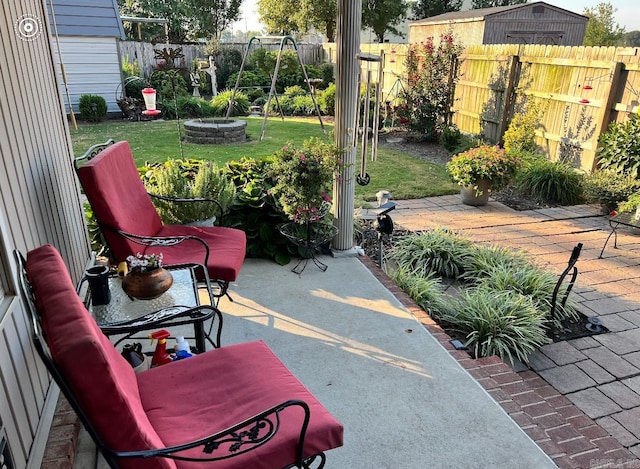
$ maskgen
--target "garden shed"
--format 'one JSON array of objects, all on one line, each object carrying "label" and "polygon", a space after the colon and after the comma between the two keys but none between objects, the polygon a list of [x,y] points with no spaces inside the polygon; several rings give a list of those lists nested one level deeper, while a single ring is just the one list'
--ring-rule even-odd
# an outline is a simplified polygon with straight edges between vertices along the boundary
[{"label": "garden shed", "polygon": [[431,37],[436,38],[444,34],[453,34],[458,41],[466,46],[476,44],[539,44],[573,46],[582,45],[588,17],[542,2],[534,2],[525,4],[452,12],[409,23],[409,43],[420,43]]},{"label": "garden shed", "polygon": [[70,98],[74,111],[78,112],[78,101],[83,94],[93,94],[102,96],[106,100],[108,113],[119,113],[120,110],[116,102],[116,95],[122,82],[120,61],[118,49],[118,40],[124,38],[124,30],[120,19],[116,0],[94,0],[90,2],[83,0],[48,0],[50,29],[53,37],[55,57],[58,64],[59,81],[66,111],[69,112],[65,89],[59,65],[61,58],[65,70]]}]

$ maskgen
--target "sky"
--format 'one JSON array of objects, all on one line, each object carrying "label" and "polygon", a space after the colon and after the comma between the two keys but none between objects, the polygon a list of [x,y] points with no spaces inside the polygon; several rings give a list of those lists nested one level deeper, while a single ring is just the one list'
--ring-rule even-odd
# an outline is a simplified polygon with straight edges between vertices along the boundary
[{"label": "sky", "polygon": [[[626,31],[640,30],[640,0],[608,0],[613,6],[617,10],[615,14],[615,20],[619,25],[625,27]],[[235,23],[234,30],[251,31],[261,30],[263,26],[259,21],[257,10],[257,0],[244,0],[242,6],[241,20]],[[546,0],[546,3],[578,13],[582,14],[585,8],[591,8],[606,0]],[[468,0],[464,3],[472,3]]]}]

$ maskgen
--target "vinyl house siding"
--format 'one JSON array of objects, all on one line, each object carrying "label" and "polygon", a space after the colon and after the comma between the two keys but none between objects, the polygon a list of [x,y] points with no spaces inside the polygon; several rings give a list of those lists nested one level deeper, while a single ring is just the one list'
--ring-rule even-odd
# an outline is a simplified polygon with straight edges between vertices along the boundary
[{"label": "vinyl house siding", "polygon": [[[66,117],[62,108],[44,2],[37,0],[0,0],[0,126],[0,284],[2,292],[0,303],[0,437],[7,440],[14,468],[38,467],[58,394],[32,346],[28,324],[21,298],[17,294],[17,280],[12,251],[17,248],[23,253],[45,243],[51,243],[59,249],[75,281],[79,279],[90,253],[77,184],[71,163],[72,155]],[[25,41],[13,27],[25,15],[37,19],[42,33]]]},{"label": "vinyl house siding", "polygon": [[[117,44],[115,38],[99,37],[66,37],[60,37],[60,48],[65,68],[68,84],[69,93],[74,112],[79,112],[78,105],[80,98],[83,94],[92,94],[102,96],[107,103],[107,112],[121,112],[116,102],[117,94],[122,92],[122,82]],[[58,67],[58,77],[60,84],[60,89],[67,112],[68,106],[65,89],[60,70]],[[59,58],[55,47],[56,53],[56,63],[59,64]]]},{"label": "vinyl house siding", "polygon": [[[52,4],[55,17],[49,15],[48,19],[53,35],[57,32],[62,59],[66,73],[68,90],[74,112],[78,112],[78,101],[83,94],[92,94],[101,96],[107,101],[108,113],[121,113],[116,101],[122,91],[121,85],[122,81],[117,41],[125,36],[115,0],[47,0],[50,9]],[[61,72],[59,68],[58,77],[66,111],[70,112]],[[58,42],[54,39],[54,50],[59,65]]]}]

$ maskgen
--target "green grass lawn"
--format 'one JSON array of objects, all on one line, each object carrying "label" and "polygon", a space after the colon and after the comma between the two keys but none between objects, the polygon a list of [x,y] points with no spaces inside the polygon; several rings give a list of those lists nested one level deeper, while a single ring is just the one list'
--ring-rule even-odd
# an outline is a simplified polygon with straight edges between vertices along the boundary
[{"label": "green grass lawn", "polygon": [[[418,198],[456,193],[460,188],[451,182],[443,166],[423,161],[410,155],[379,146],[377,162],[367,161],[367,171],[372,181],[366,186],[355,185],[356,201],[375,200],[375,193],[381,189],[389,190],[396,200]],[[146,162],[164,161],[170,158],[181,158],[176,121],[159,121],[131,122],[118,120],[96,124],[80,123],[78,130],[70,129],[74,154],[80,156],[93,144],[103,142],[110,138],[129,141],[137,164],[141,166]],[[299,119],[287,117],[284,122],[278,118],[270,118],[267,123],[263,142],[258,141],[263,120],[257,117],[246,117],[248,142],[240,145],[200,145],[183,142],[184,157],[212,160],[222,164],[245,156],[255,158],[269,155],[287,143],[299,146],[309,137],[324,137],[318,119]],[[333,125],[324,124],[328,133],[333,129]],[[359,173],[359,155],[358,160],[355,174]]]}]

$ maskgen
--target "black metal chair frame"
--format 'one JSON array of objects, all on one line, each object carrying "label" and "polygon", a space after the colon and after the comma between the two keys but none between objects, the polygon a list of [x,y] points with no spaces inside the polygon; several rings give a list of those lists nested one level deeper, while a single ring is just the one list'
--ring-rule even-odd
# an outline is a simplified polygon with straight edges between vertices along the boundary
[{"label": "black metal chair frame", "polygon": [[[98,225],[101,230],[108,230],[117,234],[133,242],[147,247],[152,246],[156,246],[165,247],[174,246],[186,241],[194,241],[202,244],[204,251],[203,266],[207,266],[210,253],[210,249],[207,243],[201,238],[193,236],[158,237],[142,236],[137,234],[125,232],[104,223],[97,217],[96,218]],[[203,202],[212,203],[216,205],[220,214],[216,219],[221,224],[224,214],[221,204],[216,199],[200,198],[177,198],[169,197],[148,193],[150,197],[161,200],[176,203],[190,203]],[[84,154],[74,159],[74,166],[76,173],[83,161],[89,161],[96,156],[102,151],[116,142],[112,139],[105,141],[107,142],[92,145]],[[212,295],[218,300],[225,295],[231,302],[234,299],[228,294],[229,281],[218,279],[212,279],[218,286],[219,290]],[[209,277],[206,267],[203,269],[206,283],[210,285],[212,280]],[[105,242],[108,242],[105,237]]]},{"label": "black metal chair frame", "polygon": [[[201,462],[211,462],[227,459],[246,453],[267,443],[276,435],[280,427],[280,413],[289,407],[295,406],[303,409],[304,417],[297,445],[297,454],[296,461],[282,469],[298,468],[309,469],[318,460],[317,469],[322,469],[327,461],[323,452],[304,458],[303,454],[304,442],[310,417],[310,409],[303,400],[288,400],[267,409],[230,427],[203,438],[180,445],[161,448],[136,451],[120,451],[107,447],[88,418],[84,413],[71,388],[67,385],[64,374],[58,367],[49,350],[31,286],[25,267],[26,263],[21,253],[16,250],[14,254],[18,267],[19,287],[29,315],[32,338],[38,354],[58,386],[111,468],[118,469],[118,459],[127,458],[145,458],[160,457],[177,460]],[[180,452],[201,447],[203,454],[211,455],[215,452],[220,453],[215,456],[206,456],[202,458],[196,458],[180,456]]]},{"label": "black metal chair frame", "polygon": [[567,266],[560,276],[552,294],[551,302],[550,317],[555,318],[556,311],[558,303],[558,296],[561,287],[569,273],[571,272],[571,277],[560,302],[560,306],[563,310],[577,278],[578,270],[575,265],[580,255],[583,245],[582,243],[579,243],[574,247]]},{"label": "black metal chair frame", "polygon": [[622,212],[608,219],[609,226],[611,227],[611,231],[606,239],[604,244],[601,250],[599,257],[601,259],[608,243],[612,235],[614,236],[614,249],[618,248],[617,247],[617,239],[618,235],[617,230],[620,225],[625,226],[631,228],[640,228],[640,221],[635,219],[635,213],[627,212]]}]

